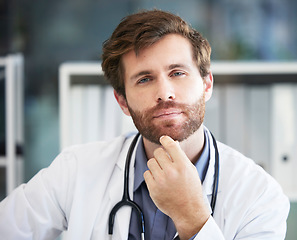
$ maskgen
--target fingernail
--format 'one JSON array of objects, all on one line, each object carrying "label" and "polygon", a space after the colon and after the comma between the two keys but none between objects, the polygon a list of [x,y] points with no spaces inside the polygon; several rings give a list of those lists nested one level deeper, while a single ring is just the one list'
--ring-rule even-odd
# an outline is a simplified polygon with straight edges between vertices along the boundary
[{"label": "fingernail", "polygon": [[169,144],[170,142],[174,142],[174,141],[171,137],[163,135],[163,136],[160,137],[160,142],[162,145],[165,144]]},{"label": "fingernail", "polygon": [[161,136],[159,140],[160,142],[161,144],[163,140],[161,140],[165,138],[165,135],[164,135],[162,136]]}]

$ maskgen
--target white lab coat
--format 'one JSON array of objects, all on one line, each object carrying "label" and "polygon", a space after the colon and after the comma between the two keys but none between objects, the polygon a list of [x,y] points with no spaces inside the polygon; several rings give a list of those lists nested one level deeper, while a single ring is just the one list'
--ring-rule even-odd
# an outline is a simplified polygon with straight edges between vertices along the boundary
[{"label": "white lab coat", "polygon": [[[102,239],[127,240],[131,210],[129,207],[123,207],[116,215],[113,238],[108,237],[108,219],[111,208],[122,198],[124,168],[126,155],[132,139],[121,136],[110,142],[99,142],[70,147],[61,153],[48,168],[42,170],[26,184],[21,185],[7,198],[0,205],[0,240],[55,239],[62,231],[67,229],[66,239],[72,240]],[[284,196],[280,187],[273,179],[251,160],[225,145],[218,143],[220,158],[220,171],[218,196],[214,216],[209,219],[195,239],[211,239],[215,240],[224,239],[284,239],[286,230],[286,220],[289,209],[289,200]],[[214,170],[214,148],[210,136],[211,159],[203,187],[206,201],[211,199]],[[131,163],[129,188],[131,197],[133,196],[134,162],[134,156]]]}]

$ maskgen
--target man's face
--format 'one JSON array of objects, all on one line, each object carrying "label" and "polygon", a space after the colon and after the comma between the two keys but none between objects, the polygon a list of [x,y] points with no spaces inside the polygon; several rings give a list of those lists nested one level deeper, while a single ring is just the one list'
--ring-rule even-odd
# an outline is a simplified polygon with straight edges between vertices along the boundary
[{"label": "man's face", "polygon": [[209,81],[205,84],[193,59],[192,48],[188,40],[179,35],[173,34],[169,34],[153,45],[140,51],[137,57],[133,50],[123,56],[122,60],[124,72],[126,99],[122,96],[117,96],[119,103],[125,114],[131,115],[135,125],[144,138],[155,143],[159,144],[159,138],[163,135],[167,135],[171,137],[175,140],[181,141],[187,138],[197,130],[203,122],[205,109],[205,101],[210,98],[212,86],[212,81]]}]

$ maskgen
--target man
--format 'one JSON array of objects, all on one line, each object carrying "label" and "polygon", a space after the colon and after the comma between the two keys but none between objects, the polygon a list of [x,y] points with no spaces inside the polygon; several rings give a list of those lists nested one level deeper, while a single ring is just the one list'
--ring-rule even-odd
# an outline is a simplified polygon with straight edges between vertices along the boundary
[{"label": "man", "polygon": [[[205,103],[212,96],[213,80],[210,70],[210,47],[206,39],[177,16],[163,11],[155,10],[139,13],[126,17],[115,30],[110,39],[104,43],[102,69],[115,90],[115,96],[124,114],[131,116],[141,135],[132,154],[129,181],[129,194],[143,212],[146,239],[284,239],[286,231],[286,221],[289,209],[289,203],[278,184],[266,173],[252,161],[234,150],[214,140],[207,128],[203,126]],[[126,156],[133,137],[121,136],[111,142],[92,143],[68,148],[59,155],[49,168],[42,170],[26,185],[19,186],[0,206],[0,239],[53,239],[67,229],[66,239],[108,239],[108,225],[110,213],[116,203],[122,199],[125,162]],[[119,209],[115,215],[112,239],[140,239],[141,233],[137,211],[126,206]],[[218,192],[212,190],[216,185],[215,176],[215,164],[219,158]],[[214,207],[209,206],[215,194],[217,196]]]}]

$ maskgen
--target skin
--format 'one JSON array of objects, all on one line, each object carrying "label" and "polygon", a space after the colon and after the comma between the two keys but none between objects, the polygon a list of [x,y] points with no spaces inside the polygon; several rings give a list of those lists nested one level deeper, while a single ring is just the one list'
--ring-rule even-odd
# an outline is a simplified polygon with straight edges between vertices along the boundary
[{"label": "skin", "polygon": [[[201,182],[195,166],[193,164],[200,155],[204,144],[203,124],[193,133],[181,142],[175,141],[170,137],[173,130],[176,132],[184,130],[180,127],[187,117],[179,107],[171,107],[167,109],[159,109],[152,113],[151,124],[157,127],[161,135],[159,143],[144,138],[144,148],[149,159],[147,163],[149,170],[143,174],[151,197],[157,207],[172,219],[179,234],[180,239],[189,239],[200,230],[211,215],[203,199]],[[206,102],[210,99],[213,87],[213,79],[211,73],[203,80],[193,59],[192,48],[188,40],[177,34],[168,34],[156,43],[149,47],[141,50],[137,57],[134,51],[130,51],[121,58],[124,68],[124,74],[126,94],[126,98],[115,91],[115,96],[121,108],[126,115],[131,116],[131,111],[145,114],[148,110],[153,108],[162,101],[171,101],[182,104],[193,105],[203,96]],[[171,127],[167,128],[169,122]]]}]

